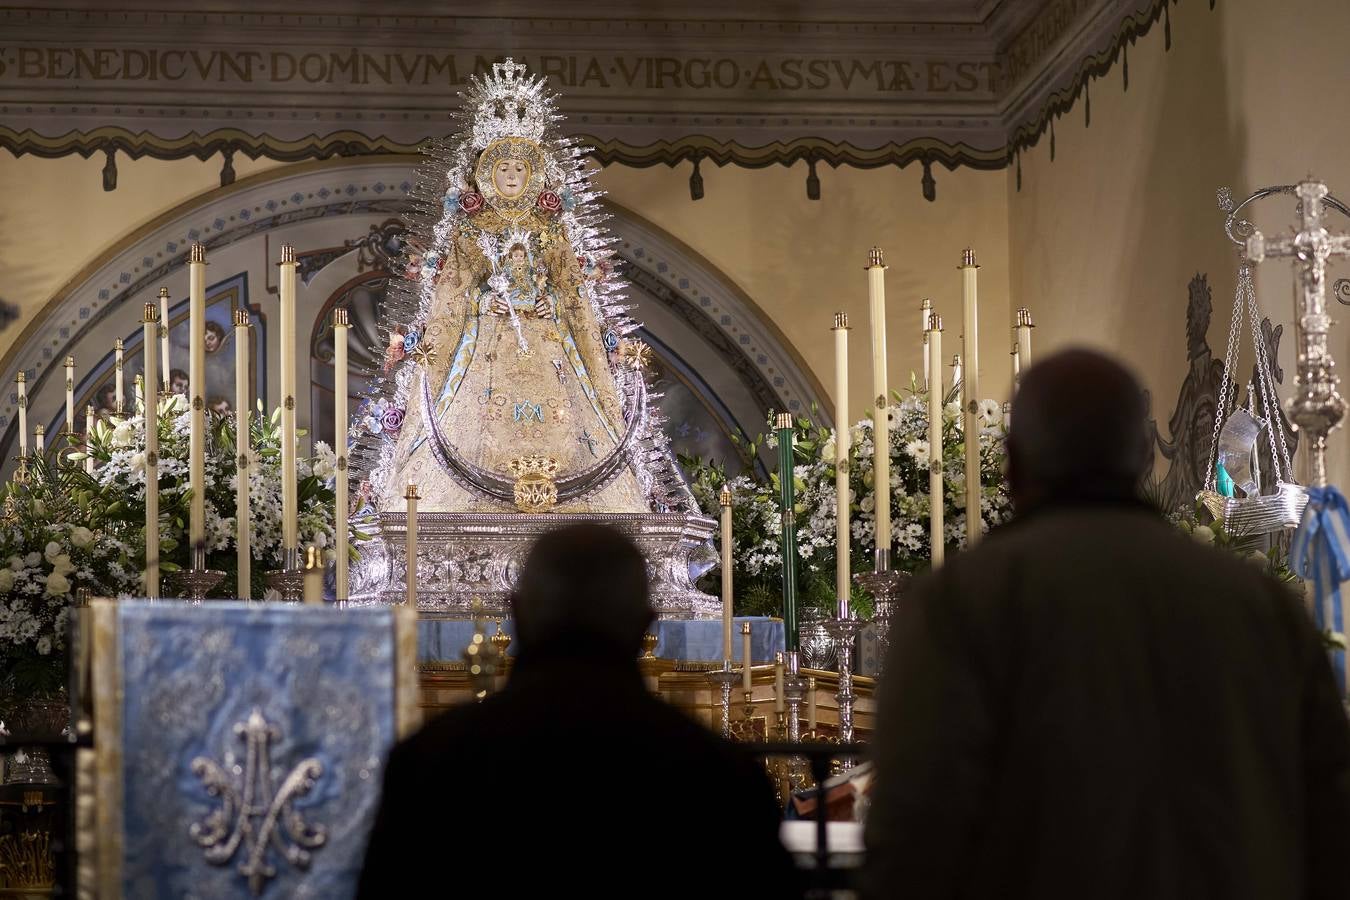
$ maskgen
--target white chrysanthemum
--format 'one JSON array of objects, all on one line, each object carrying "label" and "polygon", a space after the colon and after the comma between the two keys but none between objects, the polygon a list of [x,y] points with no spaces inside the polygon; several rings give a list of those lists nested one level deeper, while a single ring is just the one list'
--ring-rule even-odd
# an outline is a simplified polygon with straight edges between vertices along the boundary
[{"label": "white chrysanthemum", "polygon": [[978,415],[980,421],[985,427],[990,426],[997,425],[1002,423],[1002,409],[1001,404],[994,400],[990,399],[984,399],[979,402]]},{"label": "white chrysanthemum", "polygon": [[911,457],[919,468],[928,468],[930,457],[930,443],[925,439],[908,441],[904,446],[904,452]]}]

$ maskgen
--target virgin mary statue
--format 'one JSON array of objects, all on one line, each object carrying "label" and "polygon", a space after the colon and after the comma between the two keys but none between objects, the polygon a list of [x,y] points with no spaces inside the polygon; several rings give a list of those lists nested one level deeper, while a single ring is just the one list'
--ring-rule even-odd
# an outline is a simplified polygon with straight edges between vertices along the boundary
[{"label": "virgin mary statue", "polygon": [[507,58],[463,94],[461,133],[433,151],[416,196],[424,214],[421,233],[410,239],[405,282],[389,301],[383,377],[362,415],[367,431],[380,439],[368,486],[380,510],[402,510],[407,484],[416,484],[423,512],[569,511],[590,513],[672,511],[687,497],[649,412],[641,368],[649,349],[629,336],[638,326],[625,315],[586,171],[581,149],[554,133],[559,117],[544,79],[525,75],[525,67]]}]

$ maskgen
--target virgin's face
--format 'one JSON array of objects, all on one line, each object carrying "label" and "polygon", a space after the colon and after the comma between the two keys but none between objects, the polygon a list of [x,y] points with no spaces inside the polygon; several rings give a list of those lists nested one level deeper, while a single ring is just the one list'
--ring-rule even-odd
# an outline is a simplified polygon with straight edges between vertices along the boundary
[{"label": "virgin's face", "polygon": [[497,162],[493,169],[493,178],[494,186],[499,196],[509,199],[516,197],[524,191],[528,175],[528,167],[523,160],[508,158]]}]

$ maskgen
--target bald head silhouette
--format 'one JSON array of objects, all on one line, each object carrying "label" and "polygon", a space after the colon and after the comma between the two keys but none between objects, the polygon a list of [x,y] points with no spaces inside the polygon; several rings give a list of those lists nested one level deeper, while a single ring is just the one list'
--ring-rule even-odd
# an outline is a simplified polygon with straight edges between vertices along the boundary
[{"label": "bald head silhouette", "polygon": [[540,648],[574,646],[578,653],[595,653],[635,660],[643,637],[655,617],[649,598],[649,585],[645,560],[635,544],[623,533],[598,523],[570,524],[543,535],[530,550],[523,565],[511,602],[521,657],[539,652]]},{"label": "bald head silhouette", "polygon": [[1091,350],[1071,349],[1049,357],[1024,372],[1013,404],[1008,443],[1009,478],[1014,502],[1021,513],[1054,501],[1113,501],[1137,496],[1139,482],[1148,469],[1150,444],[1146,421],[1147,411],[1141,386],[1129,371],[1109,357]]}]

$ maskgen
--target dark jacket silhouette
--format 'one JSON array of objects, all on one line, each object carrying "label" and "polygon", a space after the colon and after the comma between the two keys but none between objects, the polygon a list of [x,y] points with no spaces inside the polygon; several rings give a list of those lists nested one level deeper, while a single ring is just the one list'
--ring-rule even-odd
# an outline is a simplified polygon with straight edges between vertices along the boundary
[{"label": "dark jacket silhouette", "polygon": [[[633,662],[580,657],[584,647],[558,647],[521,660],[506,689],[482,702],[447,711],[393,751],[361,881],[360,898],[433,897],[470,893],[469,884],[481,886],[483,896],[785,896],[791,893],[791,863],[777,839],[779,815],[765,772],[753,759],[647,691]],[[747,894],[736,884],[754,886]]]},{"label": "dark jacket silhouette", "polygon": [[1251,565],[1189,539],[1141,505],[1094,503],[1048,505],[952,561],[903,600],[881,692],[875,748],[878,770],[866,832],[870,897],[1140,900],[1345,898],[1350,850],[1350,733],[1321,641],[1298,597]]}]

